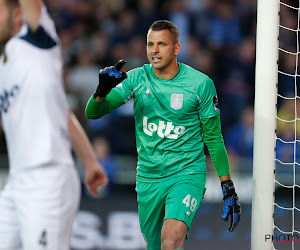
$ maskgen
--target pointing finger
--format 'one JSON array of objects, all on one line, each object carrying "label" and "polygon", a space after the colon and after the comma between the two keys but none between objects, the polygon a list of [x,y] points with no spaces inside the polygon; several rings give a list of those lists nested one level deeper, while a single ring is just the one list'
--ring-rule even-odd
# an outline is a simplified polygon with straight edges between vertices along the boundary
[{"label": "pointing finger", "polygon": [[122,68],[125,63],[126,63],[128,62],[123,59],[122,59],[118,61],[114,66],[118,71]]}]

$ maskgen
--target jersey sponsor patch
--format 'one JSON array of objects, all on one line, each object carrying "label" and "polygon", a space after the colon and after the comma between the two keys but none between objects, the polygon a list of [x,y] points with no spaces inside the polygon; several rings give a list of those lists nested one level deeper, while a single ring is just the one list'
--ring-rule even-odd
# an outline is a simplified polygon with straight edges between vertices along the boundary
[{"label": "jersey sponsor patch", "polygon": [[166,122],[166,125],[164,121],[159,121],[159,123],[158,125],[154,123],[148,123],[148,117],[143,116],[143,129],[144,133],[150,136],[153,136],[153,133],[156,132],[159,137],[164,138],[173,139],[177,139],[179,135],[183,134],[185,130],[185,127],[183,126],[179,126],[173,127],[175,126],[171,123],[173,122]]},{"label": "jersey sponsor patch", "polygon": [[177,110],[182,108],[183,102],[183,94],[171,94],[171,98],[170,107],[173,109]]},{"label": "jersey sponsor patch", "polygon": [[213,97],[214,109],[215,111],[219,109],[218,101],[218,97],[216,96]]}]

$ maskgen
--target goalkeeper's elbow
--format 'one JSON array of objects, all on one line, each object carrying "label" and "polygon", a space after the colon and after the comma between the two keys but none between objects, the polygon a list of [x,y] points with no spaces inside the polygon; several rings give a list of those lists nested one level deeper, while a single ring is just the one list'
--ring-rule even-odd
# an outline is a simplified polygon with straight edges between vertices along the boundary
[{"label": "goalkeeper's elbow", "polygon": [[85,109],[85,114],[88,120],[89,119],[93,119],[93,120],[101,118],[102,116],[93,112],[88,108]]},{"label": "goalkeeper's elbow", "polygon": [[100,112],[103,111],[102,103],[100,102],[96,102],[93,96],[91,96],[85,108],[85,114],[88,119],[98,119],[105,115],[105,112]]}]

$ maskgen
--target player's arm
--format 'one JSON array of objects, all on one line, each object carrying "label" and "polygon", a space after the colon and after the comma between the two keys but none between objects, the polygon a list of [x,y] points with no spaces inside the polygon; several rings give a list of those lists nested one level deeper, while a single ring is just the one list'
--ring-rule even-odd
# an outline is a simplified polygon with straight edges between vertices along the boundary
[{"label": "player's arm", "polygon": [[220,117],[219,115],[212,118],[200,120],[203,128],[204,141],[210,153],[211,158],[215,167],[221,182],[221,186],[223,195],[223,208],[222,219],[226,221],[231,217],[230,225],[227,231],[232,232],[238,224],[240,219],[241,210],[237,194],[236,194],[234,186],[230,176],[230,172],[228,158],[224,143],[224,142],[221,130]]},{"label": "player's arm", "polygon": [[85,183],[88,190],[92,195],[97,195],[97,189],[99,186],[107,184],[108,180],[106,172],[102,166],[98,162],[94,153],[92,146],[87,137],[82,127],[77,119],[73,113],[69,111],[69,130],[71,142],[74,150],[79,159],[83,165],[85,170]]},{"label": "player's arm", "polygon": [[105,97],[101,97],[103,98],[97,97],[95,99],[94,95],[91,96],[86,106],[85,113],[87,118],[90,119],[98,119],[124,104],[124,101],[122,97],[115,91],[110,91],[110,93]]},{"label": "player's arm", "polygon": [[85,111],[87,119],[97,119],[111,112],[111,111],[124,104],[124,101],[120,94],[114,91],[111,91],[113,88],[127,78],[127,73],[119,71],[126,62],[126,61],[122,59],[113,66],[104,68],[99,71],[99,83],[97,88],[94,94],[90,98],[88,102]]},{"label": "player's arm", "polygon": [[41,0],[19,0],[19,3],[21,7],[23,14],[23,16],[30,29],[33,31],[35,31],[38,29],[43,3]]},{"label": "player's arm", "polygon": [[220,116],[219,115],[215,116],[215,117],[207,119],[201,119],[201,123],[203,128],[203,136],[204,142],[206,145],[210,153],[211,158],[221,181],[226,180],[230,180],[230,172],[228,158],[224,143],[224,142],[221,130],[220,120]]}]

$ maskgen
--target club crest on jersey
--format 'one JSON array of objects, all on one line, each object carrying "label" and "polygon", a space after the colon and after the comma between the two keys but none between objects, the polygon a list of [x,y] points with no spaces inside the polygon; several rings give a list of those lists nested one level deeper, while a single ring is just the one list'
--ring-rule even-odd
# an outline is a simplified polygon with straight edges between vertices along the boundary
[{"label": "club crest on jersey", "polygon": [[173,109],[177,110],[182,108],[183,102],[183,94],[172,94],[171,97],[170,107]]}]

